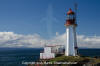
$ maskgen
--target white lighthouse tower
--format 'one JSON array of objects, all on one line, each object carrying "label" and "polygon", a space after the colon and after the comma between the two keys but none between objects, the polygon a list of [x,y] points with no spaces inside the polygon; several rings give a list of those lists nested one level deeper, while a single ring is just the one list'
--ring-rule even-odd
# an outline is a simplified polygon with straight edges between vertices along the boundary
[{"label": "white lighthouse tower", "polygon": [[77,46],[76,33],[76,28],[77,26],[76,21],[76,17],[75,12],[73,12],[70,8],[69,11],[67,13],[67,19],[65,24],[66,30],[67,41],[65,47],[65,56],[76,56],[77,54]]}]

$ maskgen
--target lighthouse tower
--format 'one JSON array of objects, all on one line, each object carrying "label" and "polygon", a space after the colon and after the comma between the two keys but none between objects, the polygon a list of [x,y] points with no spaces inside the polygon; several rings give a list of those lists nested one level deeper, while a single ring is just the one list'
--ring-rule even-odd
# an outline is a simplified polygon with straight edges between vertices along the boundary
[{"label": "lighthouse tower", "polygon": [[76,56],[77,54],[77,46],[76,33],[76,26],[77,28],[76,20],[76,16],[75,12],[73,12],[70,8],[69,11],[67,13],[67,17],[65,25],[66,29],[66,33],[67,41],[65,47],[65,56]]}]

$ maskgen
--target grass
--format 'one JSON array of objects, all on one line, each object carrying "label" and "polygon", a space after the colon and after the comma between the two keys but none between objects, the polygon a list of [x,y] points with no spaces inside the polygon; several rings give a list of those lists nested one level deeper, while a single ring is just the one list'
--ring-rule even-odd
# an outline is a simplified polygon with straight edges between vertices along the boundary
[{"label": "grass", "polygon": [[100,59],[98,58],[85,57],[75,56],[59,56],[61,57],[57,57],[55,58],[50,60],[50,62],[78,62],[80,64],[88,63],[92,64],[96,64],[100,63]]}]

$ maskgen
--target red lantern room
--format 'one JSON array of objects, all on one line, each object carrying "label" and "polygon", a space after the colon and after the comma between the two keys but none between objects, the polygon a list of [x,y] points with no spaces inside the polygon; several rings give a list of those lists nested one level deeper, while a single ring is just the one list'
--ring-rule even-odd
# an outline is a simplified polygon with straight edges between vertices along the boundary
[{"label": "red lantern room", "polygon": [[66,25],[67,26],[72,25],[76,25],[75,20],[75,14],[71,9],[71,7],[67,13],[67,18],[65,26]]}]

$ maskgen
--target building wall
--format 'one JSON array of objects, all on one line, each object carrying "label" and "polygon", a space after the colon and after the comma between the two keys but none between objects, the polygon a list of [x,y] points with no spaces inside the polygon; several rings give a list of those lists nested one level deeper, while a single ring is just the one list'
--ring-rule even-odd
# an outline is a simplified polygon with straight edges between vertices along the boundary
[{"label": "building wall", "polygon": [[65,55],[68,56],[75,56],[75,52],[74,39],[75,35],[74,37],[74,27],[75,29],[74,25],[71,25],[66,28],[66,31],[67,35],[66,33],[67,38],[65,39],[67,39],[67,43],[65,47]]}]

